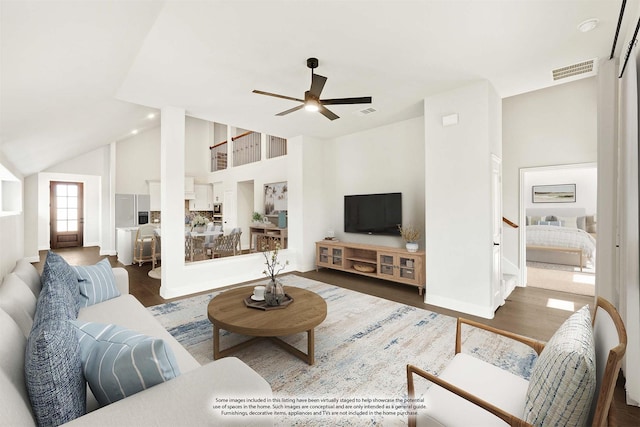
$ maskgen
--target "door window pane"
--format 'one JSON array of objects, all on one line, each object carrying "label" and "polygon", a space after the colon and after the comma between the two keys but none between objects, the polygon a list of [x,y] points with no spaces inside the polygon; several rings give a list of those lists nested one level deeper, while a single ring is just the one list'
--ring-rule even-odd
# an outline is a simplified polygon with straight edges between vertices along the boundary
[{"label": "door window pane", "polygon": [[67,220],[68,218],[67,211],[68,213],[67,209],[62,209],[58,208],[57,211],[57,220]]},{"label": "door window pane", "polygon": [[57,231],[60,232],[64,232],[68,231],[67,222],[66,220],[61,220],[57,221]]},{"label": "door window pane", "polygon": [[67,222],[68,226],[68,230],[66,231],[77,231],[78,229],[78,225],[77,221],[69,221]]}]

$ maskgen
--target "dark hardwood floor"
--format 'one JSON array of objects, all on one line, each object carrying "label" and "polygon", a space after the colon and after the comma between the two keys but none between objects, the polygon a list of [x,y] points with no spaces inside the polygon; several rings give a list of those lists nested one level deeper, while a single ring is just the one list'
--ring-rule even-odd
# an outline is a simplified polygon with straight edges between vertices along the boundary
[{"label": "dark hardwood floor", "polygon": [[[328,269],[294,274],[353,290],[436,312],[454,317],[462,316],[489,325],[544,341],[548,340],[562,323],[573,311],[587,304],[593,305],[593,297],[530,287],[515,289],[508,298],[505,304],[496,311],[494,319],[484,319],[425,304],[422,297],[414,287]],[[147,307],[168,302],[159,295],[160,280],[149,277],[148,273],[151,269],[151,264],[125,266],[119,263],[113,255],[109,259],[112,266],[124,267],[128,271],[130,280],[130,293]],[[631,427],[640,426],[640,408],[625,404],[624,377],[620,375],[614,397],[618,426]],[[96,246],[86,248],[71,248],[55,250],[72,265],[91,265],[102,259]],[[41,251],[40,256],[41,262],[33,264],[41,272],[46,255],[46,251]],[[554,304],[568,305],[568,310],[549,307]]]}]

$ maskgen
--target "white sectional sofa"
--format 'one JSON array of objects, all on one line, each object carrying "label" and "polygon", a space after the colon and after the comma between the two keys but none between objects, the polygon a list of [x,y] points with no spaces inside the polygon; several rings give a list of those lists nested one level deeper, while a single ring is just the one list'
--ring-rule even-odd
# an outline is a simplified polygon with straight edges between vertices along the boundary
[{"label": "white sectional sofa", "polygon": [[[29,377],[34,357],[42,359],[41,350],[33,334],[41,329],[39,325],[59,322],[35,311],[46,307],[47,295],[52,291],[45,292],[38,271],[26,261],[19,261],[14,271],[7,275],[0,286],[0,425],[54,425],[58,424],[102,426],[107,425],[172,425],[273,425],[273,418],[269,415],[228,416],[212,409],[216,398],[242,397],[271,398],[273,394],[268,383],[258,374],[237,358],[228,357],[201,366],[155,319],[129,292],[128,273],[124,268],[112,268],[112,272],[120,295],[79,309],[77,313],[77,322],[72,318],[59,323],[66,327],[69,323],[96,322],[100,324],[115,324],[150,337],[160,338],[163,344],[169,347],[179,368],[179,375],[110,404],[100,407],[88,384],[84,382],[83,399],[86,389],[86,401],[81,403],[84,415],[69,417],[63,404],[66,391],[55,389],[46,391],[45,399],[54,399],[55,404],[47,403],[45,408],[37,407],[32,395],[35,387],[50,387],[51,383],[64,382],[72,375],[64,374],[64,364],[75,357],[76,348],[55,351],[45,362],[53,368],[53,380],[47,380],[45,374],[36,373],[35,377]],[[63,333],[56,332],[46,336],[55,343]],[[68,310],[55,304],[51,311]]]}]

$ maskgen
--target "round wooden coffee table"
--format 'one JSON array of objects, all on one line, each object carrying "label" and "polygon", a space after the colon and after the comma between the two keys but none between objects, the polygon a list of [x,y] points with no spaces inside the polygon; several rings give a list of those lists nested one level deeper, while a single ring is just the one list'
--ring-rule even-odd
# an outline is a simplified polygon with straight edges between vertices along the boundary
[{"label": "round wooden coffee table", "polygon": [[[268,339],[309,364],[314,365],[314,328],[320,324],[326,318],[327,308],[325,300],[317,294],[308,290],[290,286],[285,286],[285,292],[294,300],[289,305],[282,309],[263,310],[245,306],[244,299],[252,295],[254,286],[246,286],[225,291],[212,299],[208,306],[208,317],[213,326],[214,360],[246,347],[260,339]],[[253,337],[249,340],[223,350],[220,349],[220,329]],[[307,332],[307,354],[276,337],[292,335],[301,332]]]}]

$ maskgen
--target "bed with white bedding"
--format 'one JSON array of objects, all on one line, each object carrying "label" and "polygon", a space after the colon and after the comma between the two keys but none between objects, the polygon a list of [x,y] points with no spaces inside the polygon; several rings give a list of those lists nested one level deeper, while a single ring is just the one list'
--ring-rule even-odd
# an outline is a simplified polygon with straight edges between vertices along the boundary
[{"label": "bed with white bedding", "polygon": [[566,209],[562,211],[558,211],[551,215],[549,211],[535,210],[527,210],[526,227],[525,231],[526,237],[526,257],[527,261],[569,265],[582,267],[595,266],[596,245],[595,234],[595,215],[585,215],[583,211]]},{"label": "bed with white bedding", "polygon": [[[589,261],[594,266],[595,262],[596,242],[593,236],[581,229],[550,225],[530,225],[526,227],[527,247],[527,260],[559,264],[576,265],[581,267],[585,267]],[[572,260],[562,253],[571,254],[578,254]]]}]

